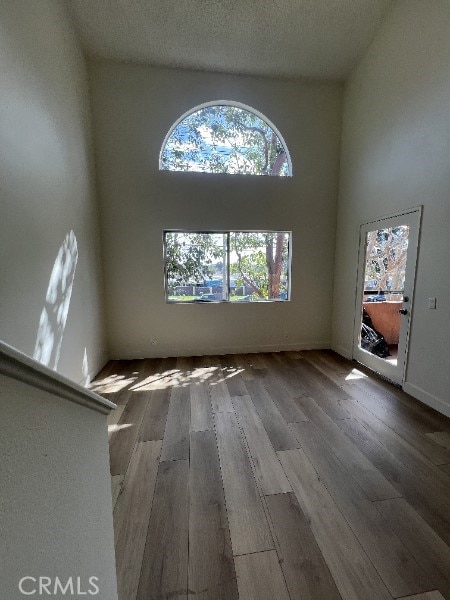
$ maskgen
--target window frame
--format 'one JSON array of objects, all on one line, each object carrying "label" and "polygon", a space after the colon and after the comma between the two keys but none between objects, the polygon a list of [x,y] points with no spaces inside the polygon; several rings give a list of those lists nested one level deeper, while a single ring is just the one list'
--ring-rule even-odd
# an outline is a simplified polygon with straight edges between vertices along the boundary
[{"label": "window frame", "polygon": [[[292,277],[292,240],[293,234],[292,230],[287,230],[257,229],[253,230],[249,229],[208,230],[186,229],[163,229],[162,233],[163,251],[163,273],[164,283],[163,287],[164,293],[164,300],[166,304],[184,305],[235,304],[247,304],[243,302],[230,301],[230,262],[229,258],[230,252],[230,235],[233,233],[258,233],[263,234],[270,233],[277,234],[282,233],[288,235],[288,259],[287,274],[288,278],[287,295],[287,299],[278,299],[274,298],[265,300],[257,300],[249,302],[248,304],[288,303],[292,301],[292,285],[291,281]],[[227,291],[227,299],[206,301],[197,300],[181,301],[169,299],[168,289],[167,268],[166,237],[167,233],[176,233],[212,235],[216,234],[227,235],[227,252],[226,269]]]}]

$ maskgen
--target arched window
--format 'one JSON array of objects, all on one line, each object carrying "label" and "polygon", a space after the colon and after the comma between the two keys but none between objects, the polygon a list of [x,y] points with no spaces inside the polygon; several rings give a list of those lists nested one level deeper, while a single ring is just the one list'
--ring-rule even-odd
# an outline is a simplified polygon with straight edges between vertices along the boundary
[{"label": "arched window", "polygon": [[264,116],[248,106],[228,101],[215,101],[193,108],[178,119],[169,131],[163,143],[160,155],[160,170],[259,175],[278,176],[292,176],[292,168],[289,153],[280,132]]}]

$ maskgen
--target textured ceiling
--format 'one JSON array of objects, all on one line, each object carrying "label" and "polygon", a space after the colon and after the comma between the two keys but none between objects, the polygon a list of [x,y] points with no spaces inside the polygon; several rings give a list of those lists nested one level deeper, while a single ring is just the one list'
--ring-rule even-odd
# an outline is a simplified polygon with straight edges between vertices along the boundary
[{"label": "textured ceiling", "polygon": [[69,0],[68,4],[86,52],[91,56],[124,61],[141,62],[157,65],[225,72],[288,77],[310,77],[328,79],[345,79],[355,65],[374,35],[392,0]]}]

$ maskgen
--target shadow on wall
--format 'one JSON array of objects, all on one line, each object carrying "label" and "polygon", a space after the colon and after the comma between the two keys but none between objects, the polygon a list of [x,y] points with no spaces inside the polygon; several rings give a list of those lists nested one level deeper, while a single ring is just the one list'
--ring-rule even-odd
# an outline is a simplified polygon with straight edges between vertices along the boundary
[{"label": "shadow on wall", "polygon": [[77,240],[74,232],[70,231],[66,236],[58,252],[51,275],[44,305],[40,318],[33,358],[45,365],[56,370],[59,362],[63,337],[68,315],[78,256]]}]

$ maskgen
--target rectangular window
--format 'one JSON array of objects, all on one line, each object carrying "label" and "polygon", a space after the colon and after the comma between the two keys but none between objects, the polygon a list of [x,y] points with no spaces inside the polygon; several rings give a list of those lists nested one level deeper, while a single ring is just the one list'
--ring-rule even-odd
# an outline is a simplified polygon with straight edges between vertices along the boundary
[{"label": "rectangular window", "polygon": [[249,302],[290,301],[291,232],[232,231],[210,232],[176,231],[164,231],[165,286],[166,302]]}]

